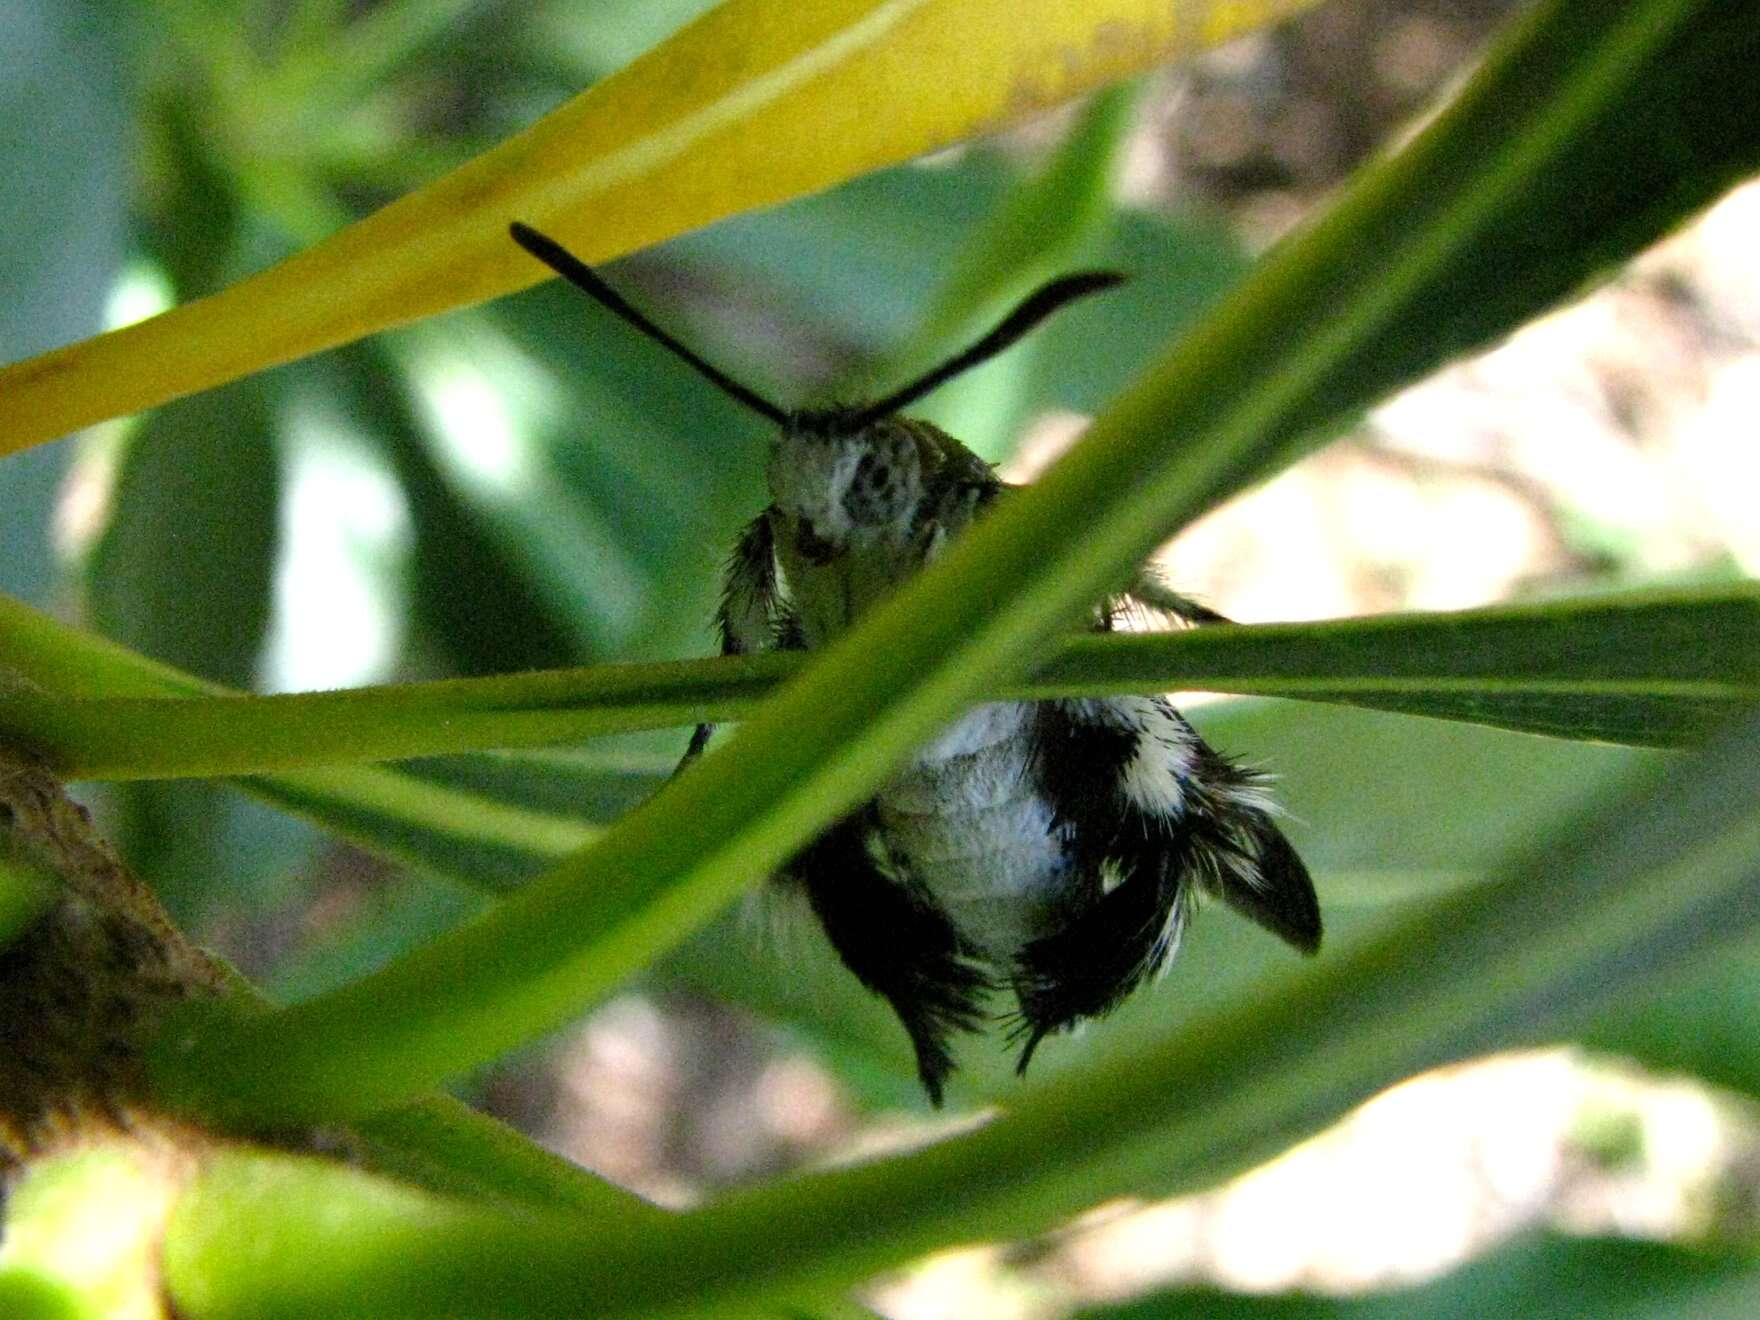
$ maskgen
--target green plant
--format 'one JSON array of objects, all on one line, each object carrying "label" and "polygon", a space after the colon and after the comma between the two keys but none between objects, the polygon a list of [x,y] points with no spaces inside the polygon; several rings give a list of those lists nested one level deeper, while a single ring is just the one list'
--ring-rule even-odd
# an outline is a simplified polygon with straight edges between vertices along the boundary
[{"label": "green plant", "polygon": [[[840,645],[804,667],[776,658],[530,674],[310,697],[242,698],[213,685],[247,677],[221,626],[184,653],[134,589],[150,521],[101,548],[92,589],[97,609],[204,671],[201,680],[8,602],[0,658],[17,678],[0,705],[0,730],[66,777],[228,776],[250,793],[498,901],[458,897],[461,922],[370,974],[284,1010],[204,998],[176,1014],[147,1053],[154,1102],[230,1134],[351,1122],[408,1181],[259,1147],[206,1149],[175,1197],[162,1259],[180,1315],[792,1313],[886,1265],[947,1243],[1037,1232],[1106,1197],[1203,1186],[1278,1151],[1414,1069],[1494,1046],[1575,1035],[1752,1091],[1760,1077],[1743,1022],[1755,946],[1754,728],[1738,722],[1760,688],[1760,593],[1748,582],[1456,614],[1083,642],[1029,677],[1028,659],[1157,542],[1239,489],[1314,450],[1388,389],[1519,324],[1636,252],[1760,165],[1760,133],[1737,95],[1760,36],[1760,16],[1717,0],[1647,0],[1617,9],[1550,3],[1527,12],[1439,119],[1253,270],[1166,349],[1120,327],[1142,369],[1125,374],[1052,331],[1023,348],[1041,369],[1031,386],[995,375],[961,407],[1000,425],[1049,400],[1105,407],[1075,451]],[[966,1098],[1004,1098],[1000,1118],[915,1153],[748,1190],[674,1217],[544,1163],[423,1092],[576,1013],[639,970],[671,955],[674,973],[774,1009],[778,985],[686,938],[843,809],[964,702],[986,693],[1190,688],[1286,695],[1639,747],[1714,745],[1679,761],[1425,725],[1411,739],[1488,769],[1403,864],[1444,863],[1443,892],[1336,912],[1328,953],[1306,968],[1237,953],[1225,922],[1191,951],[1177,1001],[1137,1002],[1022,1088],[981,1067]],[[733,0],[538,127],[255,278],[229,285],[244,244],[163,252],[202,303],[0,373],[8,448],[232,379],[235,393],[171,405],[135,440],[127,479],[163,495],[179,455],[226,483],[206,490],[230,554],[191,557],[182,571],[257,575],[222,625],[261,629],[274,464],[239,460],[278,408],[334,391],[400,436],[418,425],[376,382],[457,359],[439,330],[342,350],[313,376],[253,385],[245,373],[538,278],[503,236],[507,219],[530,219],[597,260],[916,152],[1114,77],[1224,25],[1234,6],[1193,6],[1190,28],[1108,28],[1162,7],[1038,5],[1044,24],[993,21],[1019,5]],[[1053,266],[1102,242],[1104,165],[1123,113],[1112,93],[1037,180],[996,184],[921,332],[891,360],[919,361]],[[172,105],[161,145],[241,181],[283,221],[265,248],[330,227],[336,204],[288,161],[349,159],[308,101],[331,6],[312,2],[273,81],[256,81],[249,27],[203,66],[215,97],[254,98],[256,139],[207,144]],[[528,662],[566,633],[624,655],[663,651],[676,593],[631,624],[629,600],[570,556],[621,542],[551,511],[543,475],[478,527],[527,529],[525,574],[479,529],[479,561],[447,560],[509,626],[533,623]],[[386,768],[367,763],[685,724],[708,715],[745,723],[704,765],[606,826],[535,806],[534,782],[602,798],[626,778],[604,763],[520,763],[515,790],[464,782],[471,766]],[[1388,723],[1319,708],[1237,716],[1284,769],[1324,870],[1332,820],[1376,833],[1374,745]],[[745,425],[713,401],[655,396],[606,443],[602,468],[653,481],[644,456]],[[903,1041],[867,1005],[788,1008],[844,1054],[905,1077]],[[671,501],[727,515],[750,489],[750,460],[699,451],[664,470]],[[419,4],[386,3],[342,84],[372,85],[393,54],[431,36]],[[688,557],[676,532],[639,542],[622,575],[673,586]],[[436,468],[391,449],[387,462],[415,486]],[[1659,1305],[1702,1275],[1657,1270]],[[461,588],[448,580],[423,603],[433,626]],[[42,1309],[77,1314],[77,1280]],[[141,796],[141,812],[206,810]],[[1302,754],[1330,760],[1303,785]]]}]

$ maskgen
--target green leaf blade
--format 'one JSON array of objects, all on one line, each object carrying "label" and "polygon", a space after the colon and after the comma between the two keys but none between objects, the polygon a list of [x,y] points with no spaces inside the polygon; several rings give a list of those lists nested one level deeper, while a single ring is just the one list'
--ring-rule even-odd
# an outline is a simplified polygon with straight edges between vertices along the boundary
[{"label": "green leaf blade", "polygon": [[[977,1240],[1026,1236],[1108,1196],[1175,1192],[1207,1186],[1320,1127],[1393,1080],[1495,1044],[1552,1039],[1729,948],[1750,946],[1760,928],[1760,755],[1760,725],[1750,723],[1695,761],[1505,871],[1494,884],[1423,907],[1325,961],[1259,981],[1221,1011],[1185,1024],[1175,1019],[1050,1084],[1025,1090],[1011,1110],[956,1138],[875,1163],[812,1173],[735,1194],[638,1234],[447,1206],[385,1189],[345,1197],[344,1215],[308,1213],[319,1198],[287,1194],[302,1179],[361,1179],[350,1171],[302,1169],[285,1157],[244,1157],[219,1167],[172,1228],[172,1279],[219,1280],[222,1296],[247,1286],[267,1316],[319,1315],[324,1283],[297,1261],[348,1260],[348,1283],[385,1315],[419,1314],[439,1286],[454,1305],[496,1306],[503,1315],[563,1314],[589,1296],[601,1316],[724,1314],[854,1280],[929,1250]],[[231,1234],[274,1247],[244,1273]],[[458,1256],[465,1242],[495,1244],[464,1266]]]},{"label": "green leaf blade", "polygon": [[[1760,13],[1706,0],[1659,0],[1611,9],[1554,2],[1532,10],[1462,98],[1399,156],[1363,176],[1330,218],[1285,246],[1189,339],[1099,418],[1085,442],[824,653],[712,755],[579,854],[480,920],[347,988],[256,1023],[200,1025],[157,1059],[157,1081],[180,1104],[240,1120],[343,1117],[394,1102],[564,1020],[700,925],[836,815],[866,795],[959,706],[1020,672],[1030,656],[1177,526],[1249,477],[1315,443],[1320,432],[1404,377],[1535,312],[1600,269],[1613,250],[1571,246],[1584,223],[1613,225],[1627,251],[1687,214],[1760,158],[1760,140],[1706,138],[1728,113],[1695,114],[1705,73],[1738,74],[1739,55],[1760,33]],[[1571,144],[1630,113],[1674,123],[1704,152],[1660,206],[1619,193],[1614,214],[1590,191],[1566,192],[1573,208],[1553,234],[1526,202],[1541,175],[1559,192],[1569,166],[1596,177]],[[1483,315],[1390,347],[1387,331],[1457,289],[1462,270],[1507,276],[1510,292]],[[1512,249],[1496,221],[1517,214],[1546,240]]]},{"label": "green leaf blade", "polygon": [[1750,1314],[1760,1280],[1748,1253],[1698,1251],[1672,1243],[1537,1235],[1506,1244],[1436,1281],[1347,1298],[1307,1294],[1248,1295],[1196,1288],[1122,1304],[1081,1310],[1078,1320],[1452,1320],[1466,1316],[1592,1316],[1599,1320],[1659,1320],[1691,1316],[1699,1320],[1737,1320]]},{"label": "green leaf blade", "polygon": [[[1026,699],[1192,690],[1334,702],[1561,736],[1660,747],[1691,746],[1760,700],[1760,586],[1740,583],[1682,591],[1644,591],[1457,612],[1076,638],[1026,680],[993,684],[980,695]],[[251,698],[64,697],[19,692],[0,711],[0,727],[37,750],[69,777],[119,778],[298,773],[329,765],[551,744],[610,734],[743,718],[803,667],[799,656],[774,654],[567,670],[335,692]]]}]

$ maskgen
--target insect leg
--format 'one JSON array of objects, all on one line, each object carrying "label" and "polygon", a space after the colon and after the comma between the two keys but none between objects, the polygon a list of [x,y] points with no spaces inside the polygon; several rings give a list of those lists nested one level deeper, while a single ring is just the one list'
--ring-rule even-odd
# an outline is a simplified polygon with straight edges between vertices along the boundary
[{"label": "insect leg", "polygon": [[730,655],[770,649],[778,607],[778,577],[770,510],[765,511],[743,528],[730,557],[724,579],[722,597],[717,614],[717,627],[721,634],[723,654]]},{"label": "insect leg", "polygon": [[1226,617],[1169,587],[1158,571],[1148,564],[1142,564],[1125,594],[1150,609],[1171,617],[1189,625],[1198,625],[1231,622]]},{"label": "insect leg", "polygon": [[[768,509],[744,528],[734,547],[724,574],[722,595],[715,619],[723,655],[744,654],[773,647],[779,612],[776,558]],[[696,726],[686,752],[673,772],[674,776],[699,757],[706,748],[715,726],[707,721]]]},{"label": "insect leg", "polygon": [[983,1018],[980,1000],[989,980],[972,959],[972,949],[943,911],[917,887],[886,874],[868,847],[873,823],[864,809],[833,826],[791,860],[777,879],[802,885],[823,929],[845,966],[869,989],[889,1001],[912,1041],[922,1082],[934,1106],[941,1106],[945,1079],[954,1067],[947,1040],[955,1031],[975,1031]]}]

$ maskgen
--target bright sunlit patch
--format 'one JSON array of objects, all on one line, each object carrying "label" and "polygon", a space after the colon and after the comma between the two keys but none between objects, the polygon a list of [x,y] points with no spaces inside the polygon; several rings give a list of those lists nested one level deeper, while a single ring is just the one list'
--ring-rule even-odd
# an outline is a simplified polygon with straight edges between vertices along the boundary
[{"label": "bright sunlit patch", "polygon": [[473,336],[468,354],[439,332],[421,334],[406,363],[418,387],[417,405],[457,477],[483,496],[507,503],[528,502],[541,479],[530,439],[539,418],[558,405],[551,382],[527,360],[485,335]]},{"label": "bright sunlit patch", "polygon": [[409,513],[397,481],[339,418],[318,407],[296,408],[290,428],[282,516],[281,549],[276,569],[274,621],[264,660],[264,683],[269,690],[303,690],[353,686],[387,677],[401,643],[401,597],[411,538]]},{"label": "bright sunlit patch", "polygon": [[170,1152],[126,1141],[108,1140],[35,1161],[13,1180],[7,1209],[6,1238],[0,1250],[0,1274],[12,1287],[7,1294],[14,1297],[21,1282],[37,1282],[43,1296],[55,1298],[58,1304],[31,1314],[116,1317],[120,1320],[143,1320],[163,1314],[156,1284],[157,1250],[184,1176]]},{"label": "bright sunlit patch", "polygon": [[642,616],[648,590],[644,568],[609,512],[581,502],[557,471],[551,446],[556,436],[570,433],[578,421],[565,390],[484,317],[461,333],[456,325],[415,327],[398,337],[397,350],[416,391],[416,403],[435,460],[451,488],[507,540],[547,597],[559,603],[558,618],[579,628],[584,650],[628,638]]},{"label": "bright sunlit patch", "polygon": [[[146,413],[103,421],[80,433],[54,511],[51,534],[56,555],[63,564],[76,564],[88,554],[110,521],[112,495],[127,438],[143,423]],[[164,271],[156,264],[134,259],[125,265],[109,291],[102,314],[105,330],[118,329],[169,310],[175,303],[174,291]]]},{"label": "bright sunlit patch", "polygon": [[423,384],[437,430],[451,442],[452,457],[477,481],[514,498],[529,484],[529,457],[520,441],[498,393],[480,373],[459,362],[435,367]]},{"label": "bright sunlit patch", "polygon": [[126,264],[111,289],[104,307],[103,324],[107,330],[118,329],[169,310],[175,303],[174,290],[165,272],[158,265],[136,260]]},{"label": "bright sunlit patch", "polygon": [[1744,572],[1760,576],[1760,528],[1753,514],[1753,494],[1760,486],[1760,447],[1752,443],[1752,419],[1760,414],[1760,353],[1749,352],[1719,366],[1709,377],[1702,410],[1687,419],[1677,434],[1678,465],[1701,512],[1702,524],[1715,529]]}]

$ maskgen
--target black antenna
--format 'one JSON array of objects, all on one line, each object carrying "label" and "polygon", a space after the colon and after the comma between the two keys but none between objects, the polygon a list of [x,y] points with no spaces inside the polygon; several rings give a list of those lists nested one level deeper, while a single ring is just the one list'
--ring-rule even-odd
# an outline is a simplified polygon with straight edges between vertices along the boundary
[{"label": "black antenna", "polygon": [[952,378],[1004,351],[1052,314],[1074,300],[1119,285],[1126,277],[1116,272],[1095,271],[1074,273],[1053,279],[1024,300],[990,332],[962,352],[912,382],[840,422],[851,434],[886,416],[897,413]]},{"label": "black antenna", "polygon": [[724,393],[780,426],[788,422],[789,414],[712,365],[634,308],[590,268],[553,240],[517,220],[510,225],[510,236],[528,253],[643,333],[671,351]]}]

